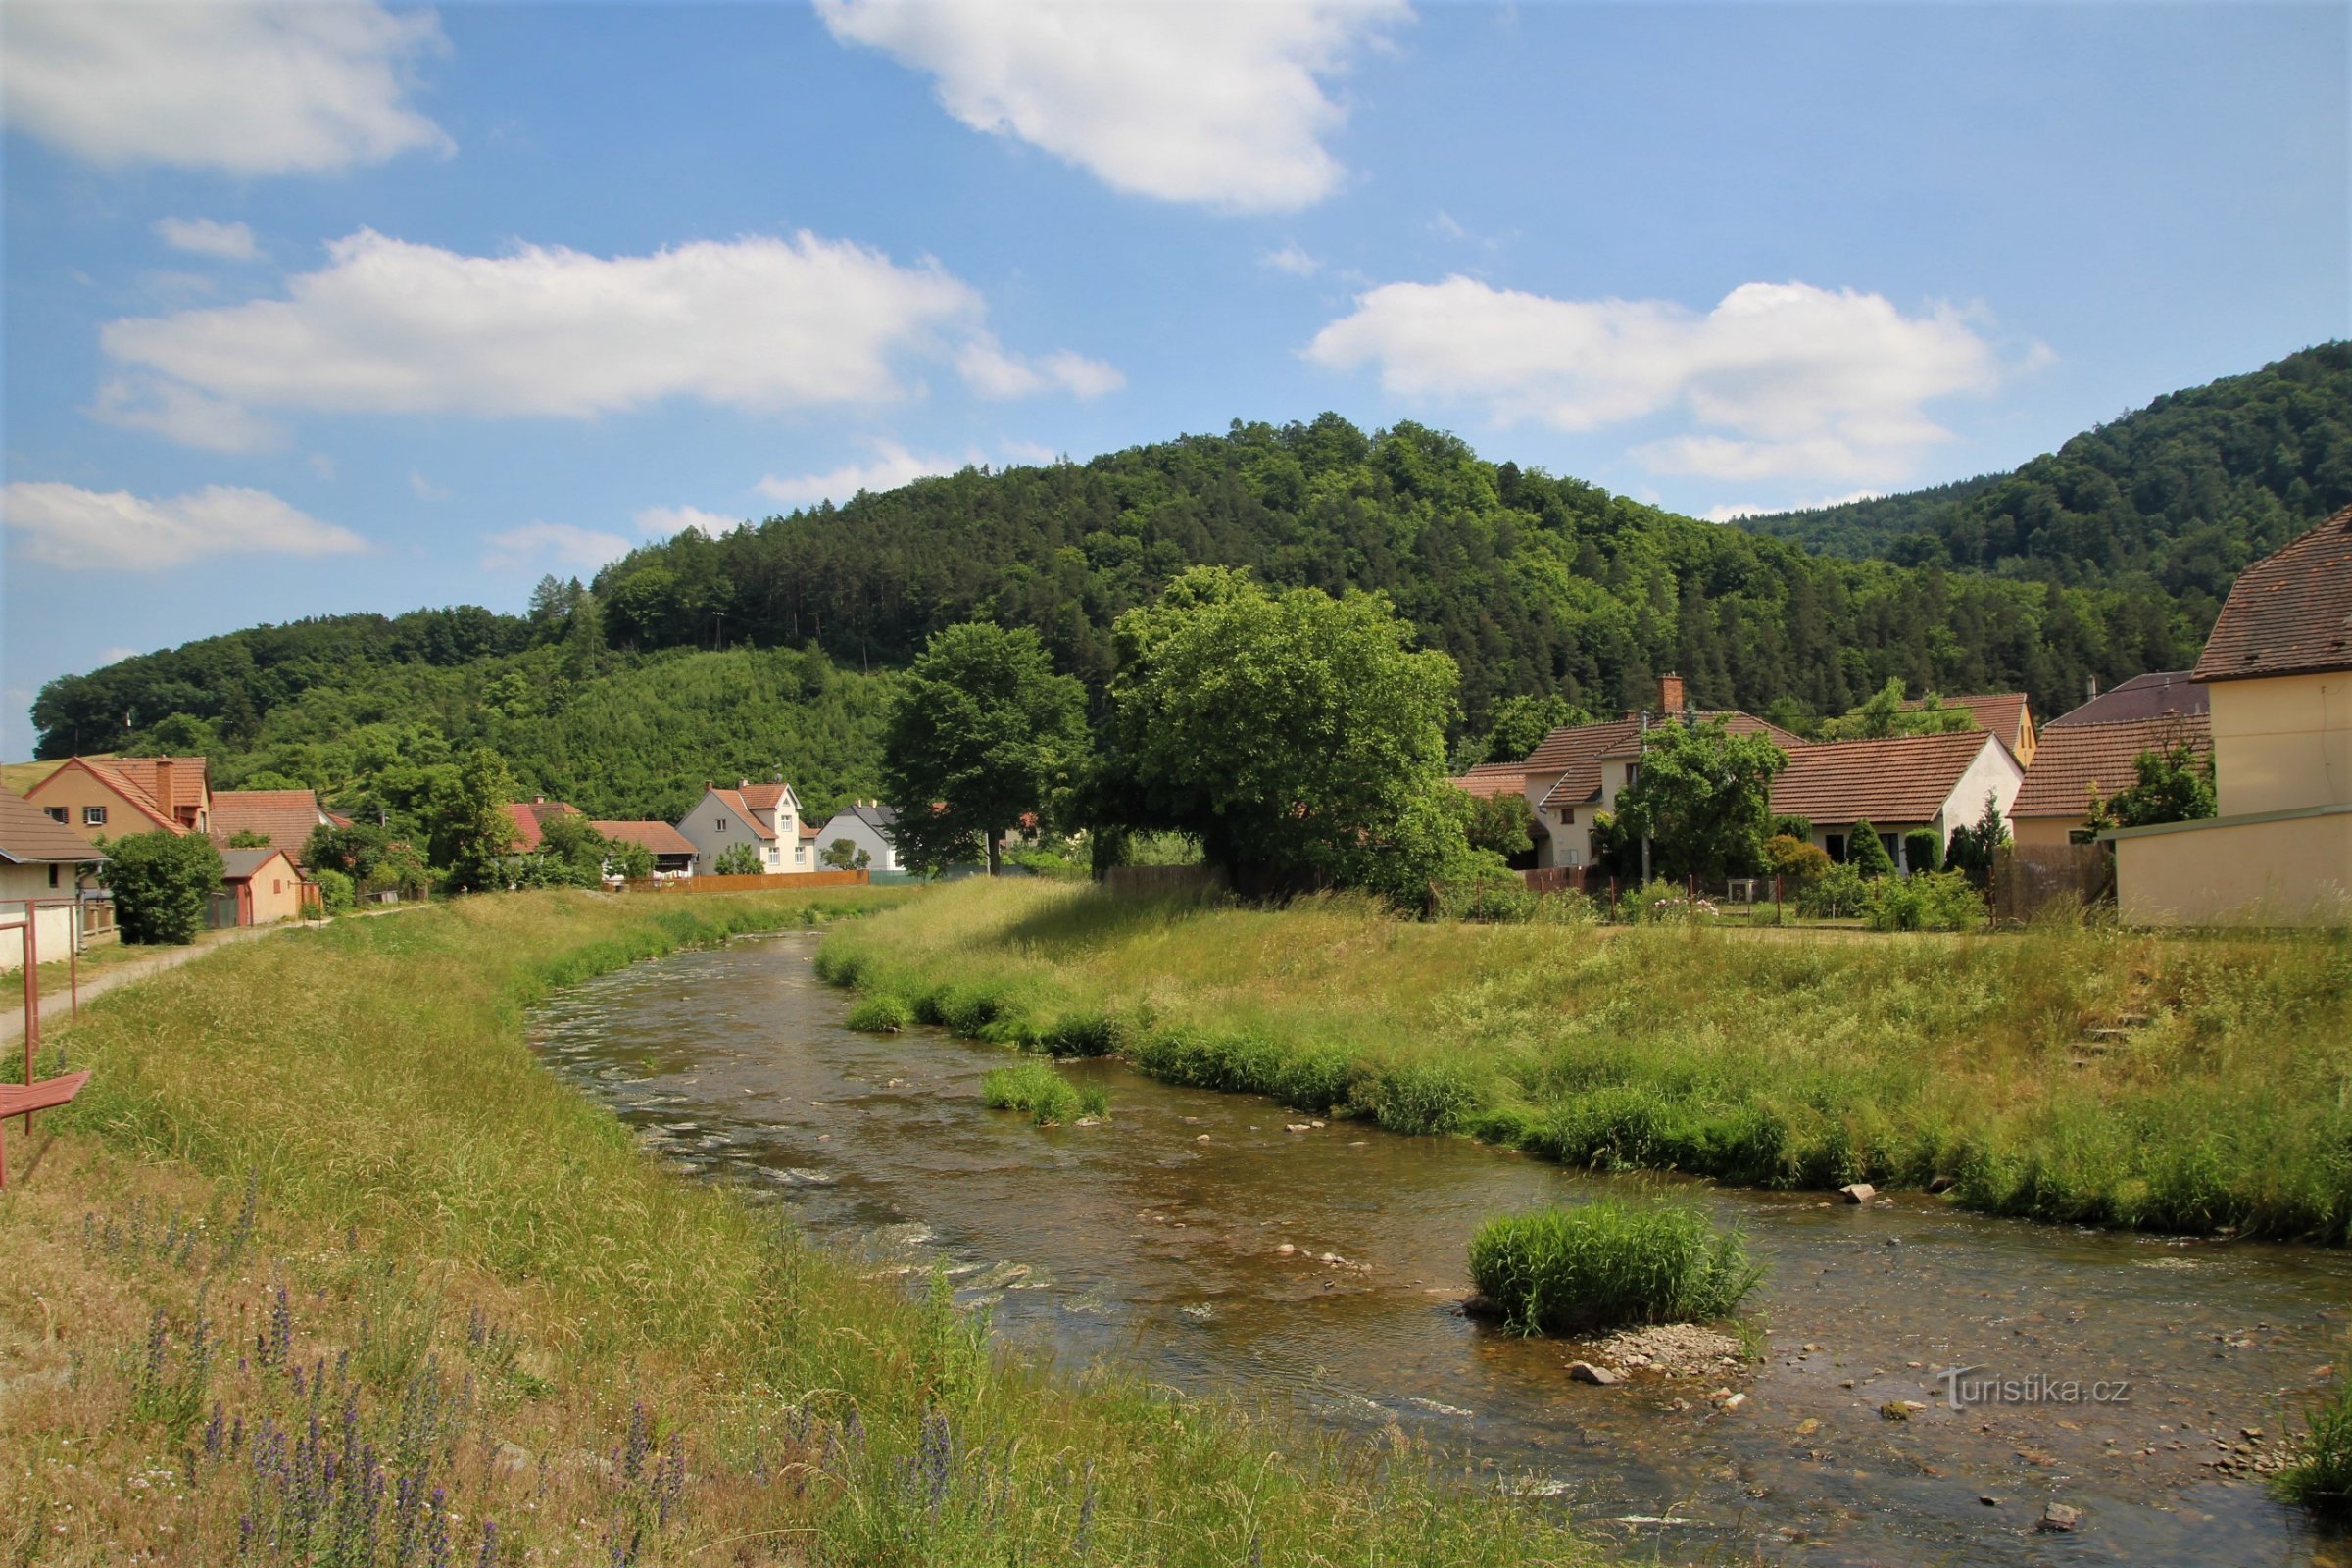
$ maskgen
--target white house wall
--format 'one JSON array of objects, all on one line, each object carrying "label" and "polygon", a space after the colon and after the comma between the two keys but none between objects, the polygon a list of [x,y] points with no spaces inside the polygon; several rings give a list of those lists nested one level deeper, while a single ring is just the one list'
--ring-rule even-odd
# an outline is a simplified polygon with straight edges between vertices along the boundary
[{"label": "white house wall", "polygon": [[2004,745],[1989,736],[1946,800],[1937,828],[1947,846],[1952,830],[1974,824],[1982,814],[1986,792],[1993,793],[2005,820],[2022,787],[2024,770]]}]

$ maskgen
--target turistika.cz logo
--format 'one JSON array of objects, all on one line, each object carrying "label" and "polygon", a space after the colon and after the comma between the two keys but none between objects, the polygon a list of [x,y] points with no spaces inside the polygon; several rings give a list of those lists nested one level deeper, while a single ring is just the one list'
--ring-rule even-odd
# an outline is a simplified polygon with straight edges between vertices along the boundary
[{"label": "turistika.cz logo", "polygon": [[2111,1405],[2131,1402],[2132,1382],[2127,1379],[2088,1380],[2035,1373],[2007,1377],[1986,1375],[1983,1367],[1971,1366],[1940,1370],[1934,1376],[1942,1386],[1947,1406],[1956,1411],[1979,1405],[2082,1404]]}]

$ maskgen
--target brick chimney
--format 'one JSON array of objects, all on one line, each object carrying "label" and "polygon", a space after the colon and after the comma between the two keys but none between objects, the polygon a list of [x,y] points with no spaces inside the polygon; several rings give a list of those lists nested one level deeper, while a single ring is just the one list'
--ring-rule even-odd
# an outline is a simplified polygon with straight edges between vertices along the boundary
[{"label": "brick chimney", "polygon": [[1667,674],[1660,677],[1659,684],[1658,710],[1660,713],[1669,715],[1681,712],[1686,705],[1685,683],[1679,674]]},{"label": "brick chimney", "polygon": [[155,792],[157,803],[167,814],[175,821],[179,819],[172,794],[173,760],[168,757],[158,757],[155,762]]}]

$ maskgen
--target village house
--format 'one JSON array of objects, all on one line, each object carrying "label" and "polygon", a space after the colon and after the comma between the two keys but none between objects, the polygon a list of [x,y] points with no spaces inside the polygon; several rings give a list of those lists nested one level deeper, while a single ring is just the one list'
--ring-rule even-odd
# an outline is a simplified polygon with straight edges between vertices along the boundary
[{"label": "village house", "polygon": [[304,879],[290,856],[283,849],[231,849],[222,853],[223,872],[221,889],[213,897],[210,923],[216,927],[264,925],[306,917],[320,902],[317,884]]},{"label": "village house", "polygon": [[650,852],[654,858],[654,881],[661,882],[693,876],[697,853],[696,846],[669,823],[658,821],[616,820],[596,822],[592,825],[606,840],[636,844]]},{"label": "village house", "polygon": [[155,831],[210,833],[211,808],[207,760],[201,757],[103,758],[72,757],[27,791],[24,797],[53,819],[95,839]]},{"label": "village house", "polygon": [[694,871],[710,875],[719,856],[733,846],[749,843],[757,854],[763,875],[808,868],[808,847],[801,834],[802,814],[800,804],[790,786],[782,783],[754,784],[746,779],[730,790],[707,784],[705,796],[675,827],[695,848]]},{"label": "village house", "polygon": [[[78,872],[104,858],[90,841],[14,793],[0,789],[0,921],[22,920],[27,907],[33,907],[36,962],[59,958],[78,950],[84,928],[78,902]],[[23,933],[0,931],[0,971],[17,971],[23,962]]]},{"label": "village house", "polygon": [[1557,728],[1521,763],[1489,763],[1452,782],[1476,795],[1507,794],[1513,776],[1535,818],[1536,863],[1539,867],[1582,868],[1593,864],[1592,827],[1599,812],[1612,809],[1617,796],[1637,774],[1645,727],[1689,719],[1702,723],[1723,719],[1734,734],[1764,734],[1792,755],[1806,745],[1802,738],[1738,710],[1686,712],[1684,681],[1676,674],[1661,677],[1657,712],[1647,717],[1630,711],[1617,720]]},{"label": "village house", "polygon": [[2135,759],[2144,752],[2161,752],[2186,741],[2199,755],[2211,755],[2211,740],[2205,711],[2188,714],[2170,712],[2131,719],[2087,723],[2053,721],[2042,730],[2040,750],[2026,774],[2010,812],[2012,839],[2022,848],[2066,845],[2087,825],[2091,797],[2107,797],[2135,782]]},{"label": "village house", "polygon": [[515,828],[515,852],[526,854],[536,852],[544,840],[544,822],[553,817],[563,815],[580,816],[584,814],[567,803],[547,801],[544,797],[537,797],[531,802],[509,803],[506,809]]},{"label": "village house", "polygon": [[[2031,767],[2035,756],[2039,738],[2026,694],[2010,693],[1938,698],[1941,708],[1966,711],[1976,727],[1999,738],[2022,766]],[[1906,710],[1919,710],[1925,707],[1925,699],[1915,699],[1902,705]]]},{"label": "village house", "polygon": [[1923,827],[1936,833],[1940,854],[1954,829],[1971,825],[1981,817],[1988,794],[2005,815],[2018,793],[2025,772],[2000,735],[1979,729],[1958,732],[1816,744],[1790,749],[1788,765],[1773,782],[1769,805],[1774,815],[1802,817],[1811,824],[1811,842],[1841,863],[1851,857],[1854,825],[1867,821],[1902,873],[1938,867],[1908,865],[1901,835]]},{"label": "village house", "polygon": [[2088,700],[2046,723],[2043,731],[2062,726],[2120,722],[2150,718],[2172,713],[2187,716],[2202,716],[2210,710],[2208,689],[2194,680],[2191,670],[2149,672],[2124,681],[2103,694],[2094,692]]},{"label": "village house", "polygon": [[2127,922],[2149,925],[2268,924],[2342,924],[2352,921],[2352,508],[2346,509],[2238,575],[2191,676],[2207,690],[2218,813],[2211,819],[2116,830],[2100,835],[2116,848],[2119,912]]},{"label": "village house", "polygon": [[903,871],[891,830],[897,819],[896,810],[873,801],[858,800],[838,811],[811,836],[814,857],[811,869],[829,869],[822,856],[838,842],[847,840],[856,850],[864,852],[869,858],[866,869],[874,873]]},{"label": "village house", "polygon": [[298,862],[311,836],[318,826],[349,826],[349,820],[326,810],[315,791],[304,789],[284,790],[220,791],[210,797],[210,837],[225,850],[234,838],[260,836],[268,841],[268,847],[283,850]]}]

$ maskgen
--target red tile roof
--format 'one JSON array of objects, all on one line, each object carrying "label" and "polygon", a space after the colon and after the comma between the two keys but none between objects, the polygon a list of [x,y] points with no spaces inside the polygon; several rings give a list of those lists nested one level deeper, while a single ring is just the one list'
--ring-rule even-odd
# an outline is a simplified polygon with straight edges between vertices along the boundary
[{"label": "red tile roof", "polygon": [[2102,724],[2156,717],[2164,713],[2204,714],[2210,710],[2209,688],[2193,679],[2190,670],[2149,672],[2126,681],[2048,721],[2043,730],[2045,742],[2050,728],[2082,724]]},{"label": "red tile roof", "polygon": [[157,827],[179,835],[189,830],[163,809],[146,788],[116,770],[119,760],[75,757],[69,760],[25,793],[27,799],[36,801],[77,770],[91,777],[147,819],[151,827],[132,828],[128,831],[150,831]]},{"label": "red tile roof", "polygon": [[1525,762],[1484,763],[1451,780],[1454,786],[1476,797],[1493,798],[1523,793],[1528,773],[1528,766]]},{"label": "red tile roof", "polygon": [[1928,822],[1937,813],[1978,756],[1997,739],[1983,730],[1818,744],[1791,750],[1789,765],[1774,782],[1769,803],[1774,813],[1805,816],[1819,825],[1868,820],[1875,826]]},{"label": "red tile roof", "polygon": [[2193,671],[2193,679],[2207,681],[2352,669],[2352,508],[2344,509],[2314,529],[2239,573]]},{"label": "red tile roof", "polygon": [[606,839],[638,844],[657,856],[694,856],[697,848],[671,824],[659,821],[596,821],[593,825]]},{"label": "red tile roof", "polygon": [[114,759],[109,765],[143,791],[167,815],[177,819],[180,810],[195,811],[203,807],[208,791],[208,760],[202,757],[154,758],[147,757]]},{"label": "red tile roof", "polygon": [[[2025,738],[2028,718],[2028,699],[2024,693],[2009,693],[1939,698],[1942,708],[1965,710],[1977,727],[2000,738],[2014,751]],[[1904,710],[1916,710],[1924,707],[1924,698],[1903,703]]]},{"label": "red tile roof", "polygon": [[757,836],[765,839],[776,838],[774,829],[760,820],[741,790],[712,787],[710,791],[747,822]]},{"label": "red tile roof", "polygon": [[0,859],[22,864],[96,861],[102,858],[101,852],[73,828],[50,817],[40,808],[10,791],[0,790]]},{"label": "red tile roof", "polygon": [[772,810],[777,808],[789,792],[789,786],[779,783],[743,785],[738,792],[749,806],[756,809]]},{"label": "red tile roof", "polygon": [[314,791],[305,790],[226,791],[213,794],[210,816],[212,840],[222,847],[238,832],[262,833],[272,846],[298,858],[312,832],[327,818]]},{"label": "red tile roof", "polygon": [[577,808],[565,803],[536,801],[529,803],[512,803],[506,808],[517,830],[517,848],[524,853],[535,851],[543,840],[542,824],[549,817],[565,814],[581,815]]},{"label": "red tile roof", "polygon": [[2111,723],[2051,725],[2043,730],[2040,747],[2010,810],[2011,817],[2063,817],[2071,820],[2084,818],[2093,785],[2103,797],[2135,782],[2134,759],[2143,752],[2166,749],[2185,739],[2201,754],[2211,755],[2209,715],[2200,713],[2171,714]]},{"label": "red tile roof", "polygon": [[[1605,759],[1635,756],[1642,740],[1639,718],[1564,727],[1553,730],[1522,765],[1530,780],[1557,772],[1558,778],[1544,797],[1545,805],[1566,805],[1597,800],[1601,785],[1601,762]],[[1808,744],[1800,737],[1740,710],[1713,710],[1694,714],[1701,724],[1722,718],[1734,734],[1763,734],[1791,754]],[[1676,720],[1653,717],[1653,729]]]}]

